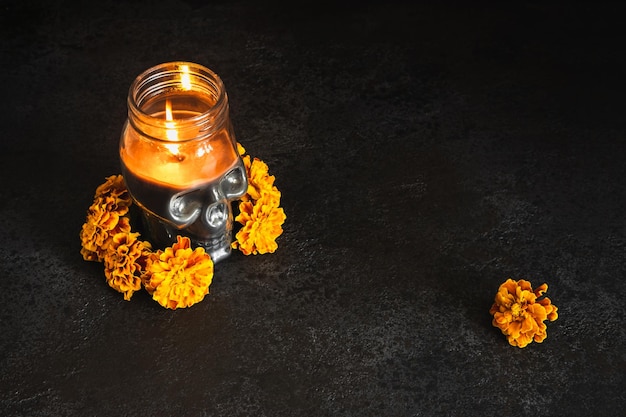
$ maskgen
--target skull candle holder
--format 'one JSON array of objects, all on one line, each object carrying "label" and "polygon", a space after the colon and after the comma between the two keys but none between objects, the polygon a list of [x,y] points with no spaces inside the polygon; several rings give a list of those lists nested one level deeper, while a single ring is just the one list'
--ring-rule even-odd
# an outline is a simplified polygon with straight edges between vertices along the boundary
[{"label": "skull candle holder", "polygon": [[156,66],[139,75],[131,85],[128,97],[128,118],[123,129],[120,142],[120,155],[122,170],[129,193],[141,210],[147,234],[154,243],[172,244],[179,235],[190,237],[193,246],[203,246],[215,262],[229,256],[231,248],[233,216],[230,202],[244,195],[247,189],[246,171],[238,152],[229,114],[228,99],[221,79],[209,69],[197,64],[185,62],[172,62]]}]

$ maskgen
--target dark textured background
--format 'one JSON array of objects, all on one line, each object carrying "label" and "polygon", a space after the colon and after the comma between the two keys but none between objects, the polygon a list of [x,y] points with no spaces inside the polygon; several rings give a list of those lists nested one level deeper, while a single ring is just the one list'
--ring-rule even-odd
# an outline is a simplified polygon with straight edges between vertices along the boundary
[{"label": "dark textured background", "polygon": [[[626,164],[624,10],[614,5],[551,5],[532,1],[502,4],[362,2],[349,7],[313,2],[290,4],[186,1],[86,2],[38,2],[0,1],[1,114],[0,171],[0,416],[619,416],[626,407],[625,380]],[[143,291],[128,302],[105,284],[102,265],[82,261],[78,235],[96,186],[120,171],[117,150],[130,82],[145,69],[170,60],[188,60],[208,66],[221,76],[228,90],[235,132],[250,154],[266,161],[283,195],[282,202],[288,217],[276,254],[245,257],[238,252],[217,265],[210,295],[190,309],[164,310]],[[549,284],[548,295],[559,308],[560,319],[548,325],[548,339],[521,349],[510,346],[487,314],[497,288],[508,277]]]}]

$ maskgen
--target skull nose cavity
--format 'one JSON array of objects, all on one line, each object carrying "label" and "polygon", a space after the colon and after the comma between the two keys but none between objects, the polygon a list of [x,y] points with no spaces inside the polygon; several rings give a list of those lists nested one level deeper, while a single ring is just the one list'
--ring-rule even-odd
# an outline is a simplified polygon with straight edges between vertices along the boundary
[{"label": "skull nose cavity", "polygon": [[227,207],[225,203],[219,202],[220,203],[215,203],[208,207],[205,212],[205,221],[207,225],[212,228],[219,228],[223,226],[226,222],[228,218],[228,211]]}]

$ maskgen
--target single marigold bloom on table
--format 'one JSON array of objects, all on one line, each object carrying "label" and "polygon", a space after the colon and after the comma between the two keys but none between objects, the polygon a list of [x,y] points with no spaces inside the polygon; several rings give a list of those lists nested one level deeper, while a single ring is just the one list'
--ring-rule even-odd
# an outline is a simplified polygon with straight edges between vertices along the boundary
[{"label": "single marigold bloom on table", "polygon": [[533,291],[531,283],[525,280],[516,281],[510,278],[500,286],[490,311],[493,316],[492,324],[500,329],[512,346],[524,347],[533,341],[540,343],[547,337],[545,320],[555,321],[558,317],[558,308],[546,297],[539,299],[547,290],[548,286],[544,283]]},{"label": "single marigold bloom on table", "polygon": [[146,260],[150,253],[151,246],[149,242],[143,242],[137,239],[140,233],[115,233],[104,256],[104,270],[107,283],[114,289],[123,294],[125,300],[129,301],[134,292],[140,290],[142,282],[141,278],[145,271]]},{"label": "single marigold bloom on table", "polygon": [[188,307],[203,300],[204,296],[209,293],[209,289],[213,276],[213,262],[209,254],[205,252],[204,248],[200,247],[193,250],[189,238],[178,236],[175,244],[168,248],[151,253],[147,260],[144,274],[142,278],[146,289],[156,301],[164,307],[172,309]]}]

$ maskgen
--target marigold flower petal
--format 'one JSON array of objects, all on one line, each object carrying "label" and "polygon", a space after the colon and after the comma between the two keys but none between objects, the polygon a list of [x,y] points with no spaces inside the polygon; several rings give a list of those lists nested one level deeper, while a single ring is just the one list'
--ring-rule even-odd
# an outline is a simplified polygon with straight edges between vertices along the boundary
[{"label": "marigold flower petal", "polygon": [[531,283],[525,280],[515,281],[509,278],[500,287],[494,298],[494,302],[490,309],[490,313],[493,317],[492,324],[500,329],[511,345],[523,348],[533,341],[540,343],[547,337],[547,328],[544,322],[546,320],[554,321],[558,318],[557,309],[546,296],[538,300],[547,290],[547,284],[542,284],[533,291]]},{"label": "marigold flower petal", "polygon": [[541,285],[534,290],[535,295],[538,297],[542,296],[547,290],[548,289],[548,285],[545,283]]},{"label": "marigold flower petal", "polygon": [[237,143],[237,150],[240,156],[243,156],[246,152],[244,147],[238,142]]}]

